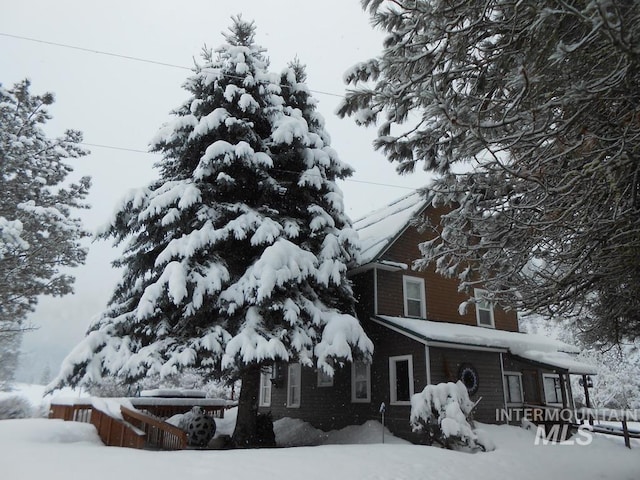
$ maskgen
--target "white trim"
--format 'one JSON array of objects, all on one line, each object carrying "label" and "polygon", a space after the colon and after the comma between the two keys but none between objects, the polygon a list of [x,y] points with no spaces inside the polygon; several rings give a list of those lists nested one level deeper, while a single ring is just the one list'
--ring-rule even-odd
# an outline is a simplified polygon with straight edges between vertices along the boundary
[{"label": "white trim", "polygon": [[374,289],[373,287],[374,293],[374,315],[378,315],[378,272],[377,268],[373,268]]},{"label": "white trim", "polygon": [[[371,399],[371,364],[356,360],[352,362],[351,377],[351,399],[352,403],[370,403]],[[366,398],[356,398],[356,364],[361,364],[365,365],[366,369]]]},{"label": "white trim", "polygon": [[[503,385],[505,400],[505,404],[509,406],[520,405],[524,405],[524,395],[522,377],[522,373],[515,371],[503,371]],[[508,389],[507,376],[514,376],[519,378],[519,386],[521,402],[508,402],[508,394],[507,396]]]},{"label": "white trim", "polygon": [[358,274],[363,273],[376,268],[387,271],[394,272],[403,270],[407,270],[406,266],[402,266],[399,264],[386,263],[389,261],[382,260],[378,262],[372,262],[350,269],[347,274],[348,278]]},{"label": "white trim", "polygon": [[430,357],[430,353],[429,346],[425,345],[425,350],[426,370],[426,381],[427,385],[431,385],[431,372]]},{"label": "white trim", "polygon": [[[495,323],[494,310],[493,303],[489,302],[489,308],[481,308],[481,302],[479,301],[487,292],[485,289],[474,288],[474,293],[476,312],[476,317],[477,325],[481,327],[490,328],[495,328]],[[490,320],[490,324],[480,323],[480,311],[489,311]]]},{"label": "white trim", "polygon": [[[301,400],[301,363],[292,363],[288,365],[287,378],[287,408],[299,408]],[[297,380],[295,384],[291,383],[292,374],[292,370],[297,371],[295,376]],[[297,400],[294,394],[292,397],[292,386],[294,390],[294,393],[297,388]]]},{"label": "white trim", "polygon": [[259,404],[259,407],[270,407],[272,398],[272,380],[274,377],[274,370],[275,370],[273,366],[267,366],[269,367],[264,367],[260,374]]},{"label": "white trim", "polygon": [[[389,375],[390,397],[390,405],[411,405],[411,398],[414,393],[413,359],[412,355],[403,355],[401,356],[395,356],[389,357]],[[397,391],[396,387],[397,381],[397,374],[396,363],[408,361],[408,374],[409,400],[397,400]]]},{"label": "white trim", "polygon": [[506,411],[507,408],[507,395],[504,383],[504,376],[505,372],[504,367],[504,361],[503,354],[501,351],[499,355],[500,361],[500,367],[501,375],[503,379],[503,404]]},{"label": "white trim", "polygon": [[[424,278],[406,275],[403,275],[403,292],[404,312],[404,316],[408,318],[419,318],[426,319],[426,305],[425,282]],[[413,283],[419,285],[420,293],[420,299],[414,298],[409,299],[407,293],[407,287],[408,283]],[[408,306],[408,300],[416,301],[420,300],[420,316],[409,315]]]},{"label": "white trim", "polygon": [[[551,405],[555,406],[562,405],[562,377],[558,374],[553,374],[543,373],[543,391],[544,401],[546,405]],[[560,389],[560,397],[559,402],[547,402],[547,389],[545,379],[547,378],[553,378],[558,380],[558,384]],[[554,390],[554,396],[556,393]]]}]

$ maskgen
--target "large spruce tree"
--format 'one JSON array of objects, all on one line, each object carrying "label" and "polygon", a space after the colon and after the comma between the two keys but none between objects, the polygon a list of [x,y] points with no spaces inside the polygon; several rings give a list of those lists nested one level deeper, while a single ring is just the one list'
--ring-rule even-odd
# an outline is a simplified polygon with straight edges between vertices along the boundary
[{"label": "large spruce tree", "polygon": [[372,354],[372,345],[353,314],[353,295],[346,277],[347,265],[357,256],[357,238],[344,212],[341,193],[334,180],[351,174],[333,150],[305,83],[303,67],[295,63],[281,75],[270,73],[263,49],[254,43],[254,24],[235,17],[225,43],[213,53],[204,51],[204,62],[184,85],[191,97],[173,113],[175,118],[161,129],[151,148],[162,153],[158,180],[126,197],[101,236],[126,243],[123,256],[114,263],[125,270],[106,311],[95,321],[83,342],[67,358],[55,385],[95,382],[107,373],[132,382],[144,376],[173,374],[187,367],[197,367],[203,374],[242,379],[237,425],[233,440],[241,447],[255,444],[258,388],[261,368],[276,361],[297,361],[333,372],[331,358],[345,361]]}]

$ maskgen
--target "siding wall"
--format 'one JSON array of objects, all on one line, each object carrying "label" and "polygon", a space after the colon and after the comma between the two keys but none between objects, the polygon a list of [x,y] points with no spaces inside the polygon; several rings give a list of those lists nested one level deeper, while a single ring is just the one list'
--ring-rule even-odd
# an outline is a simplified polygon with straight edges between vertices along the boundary
[{"label": "siding wall", "polygon": [[301,394],[300,407],[291,408],[287,407],[287,377],[288,369],[286,364],[281,364],[281,375],[279,384],[272,387],[271,407],[260,407],[260,412],[270,412],[275,420],[283,417],[300,418],[318,428],[326,431],[346,427],[344,426],[364,423],[369,416],[370,404],[351,403],[351,364],[347,364],[341,368],[337,366],[332,387],[317,387],[317,369],[301,366]]},{"label": "siding wall", "polygon": [[379,408],[382,402],[386,404],[385,424],[394,435],[418,443],[421,438],[412,432],[409,422],[410,416],[410,406],[390,404],[390,381],[389,358],[394,356],[411,355],[413,366],[413,393],[421,392],[427,384],[427,369],[425,345],[368,320],[366,327],[368,334],[376,346],[372,367],[372,418],[380,420]]},{"label": "siding wall", "polygon": [[[477,325],[475,306],[469,306],[465,314],[460,316],[457,307],[469,297],[466,293],[458,292],[458,278],[448,279],[436,274],[433,266],[424,271],[417,271],[409,270],[393,272],[378,270],[378,313],[382,315],[397,316],[404,316],[403,287],[402,279],[404,275],[417,277],[425,279],[427,319],[437,321]],[[417,245],[429,239],[427,233],[420,233],[415,227],[409,227],[393,244],[383,256],[384,260],[403,263],[411,266],[415,260],[422,257]],[[497,306],[494,310],[495,328],[503,330],[518,331],[517,315],[515,311],[507,312]],[[444,212],[437,209],[430,211],[434,224],[436,216]]]},{"label": "siding wall", "polygon": [[475,402],[481,397],[480,401],[475,410],[474,419],[484,423],[496,423],[496,409],[504,409],[504,396],[500,360],[500,354],[495,352],[461,350],[436,347],[430,347],[431,379],[433,384],[458,380],[458,370],[463,363],[469,363],[477,370],[479,378],[479,389],[470,399]]}]

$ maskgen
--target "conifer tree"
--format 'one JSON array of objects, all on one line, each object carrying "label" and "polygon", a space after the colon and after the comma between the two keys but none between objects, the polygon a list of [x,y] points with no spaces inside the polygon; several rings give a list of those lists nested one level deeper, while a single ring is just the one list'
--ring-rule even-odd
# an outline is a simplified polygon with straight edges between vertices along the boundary
[{"label": "conifer tree", "polygon": [[91,327],[85,339],[66,359],[55,385],[97,382],[104,373],[133,381],[145,376],[173,374],[187,368],[197,368],[205,375],[242,380],[237,424],[234,439],[237,446],[255,445],[258,388],[261,368],[276,361],[297,361],[333,372],[329,358],[344,361],[370,356],[373,347],[353,313],[353,295],[346,277],[346,267],[357,256],[357,237],[343,211],[342,195],[334,180],[351,174],[332,148],[305,84],[302,66],[295,65],[280,76],[269,72],[264,50],[254,43],[254,24],[236,17],[224,44],[213,53],[204,51],[204,62],[184,85],[190,96],[152,142],[152,148],[164,155],[158,165],[160,178],[126,198],[100,236],[127,243],[122,257],[114,263],[125,270],[107,309]]},{"label": "conifer tree", "polygon": [[375,147],[385,153],[401,173],[412,172],[418,164],[438,177],[427,186],[433,203],[452,207],[433,230],[434,239],[421,245],[423,257],[417,266],[434,265],[440,274],[459,278],[461,288],[470,292],[480,283],[494,302],[551,317],[568,316],[580,319],[581,327],[592,341],[619,342],[640,337],[640,51],[640,2],[616,0],[556,0],[456,2],[445,0],[361,0],[374,25],[386,33],[380,55],[354,66],[345,76],[351,87],[338,113],[352,116],[360,124],[380,124]]},{"label": "conifer tree", "polygon": [[88,234],[82,229],[80,218],[73,217],[74,209],[87,208],[83,201],[90,186],[90,177],[84,177],[76,184],[69,184],[67,177],[73,170],[66,160],[82,157],[88,153],[78,144],[83,140],[80,131],[68,130],[59,138],[48,138],[42,127],[51,117],[47,109],[54,101],[54,94],[33,95],[30,91],[30,81],[24,80],[7,89],[0,84],[0,193],[2,197],[0,204],[0,335],[0,350],[4,342],[2,338],[20,338],[19,332],[25,329],[25,317],[34,309],[40,295],[61,296],[72,292],[74,278],[62,269],[83,264],[87,253],[79,241]]}]

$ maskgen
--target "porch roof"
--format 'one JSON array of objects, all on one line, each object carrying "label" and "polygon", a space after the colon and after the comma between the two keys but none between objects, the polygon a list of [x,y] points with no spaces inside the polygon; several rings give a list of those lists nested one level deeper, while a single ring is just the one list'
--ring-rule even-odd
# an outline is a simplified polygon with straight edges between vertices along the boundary
[{"label": "porch roof", "polygon": [[379,324],[405,335],[416,338],[427,345],[431,345],[440,343],[449,345],[454,348],[462,348],[466,347],[495,349],[506,351],[523,359],[574,374],[596,374],[595,367],[577,360],[573,356],[580,351],[577,347],[540,335],[506,331],[468,325],[424,320],[412,318],[385,316],[381,315],[373,318]]}]

